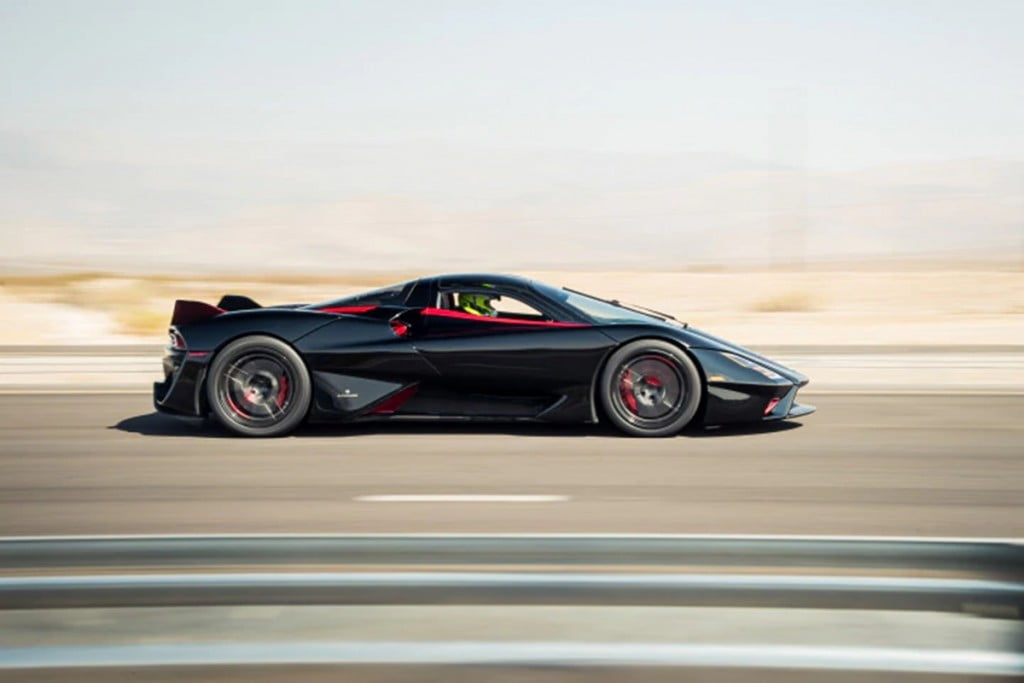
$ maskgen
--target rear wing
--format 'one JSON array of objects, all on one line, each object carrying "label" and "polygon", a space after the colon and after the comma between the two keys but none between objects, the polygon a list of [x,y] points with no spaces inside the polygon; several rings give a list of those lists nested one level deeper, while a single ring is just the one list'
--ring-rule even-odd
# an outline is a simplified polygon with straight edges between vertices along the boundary
[{"label": "rear wing", "polygon": [[216,306],[225,311],[233,311],[255,309],[261,308],[261,305],[250,298],[242,295],[224,294]]},{"label": "rear wing", "polygon": [[215,317],[226,311],[222,308],[198,301],[184,300],[176,300],[172,314],[171,325],[183,325],[198,322]]},{"label": "rear wing", "polygon": [[262,308],[259,304],[250,298],[240,295],[225,294],[215,306],[203,302],[188,300],[176,300],[171,321],[172,325],[190,324],[212,318],[225,312]]}]

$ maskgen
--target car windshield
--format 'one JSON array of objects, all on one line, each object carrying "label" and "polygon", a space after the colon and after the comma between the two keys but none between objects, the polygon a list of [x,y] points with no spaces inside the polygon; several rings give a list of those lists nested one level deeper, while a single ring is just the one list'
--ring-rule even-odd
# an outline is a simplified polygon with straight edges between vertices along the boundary
[{"label": "car windshield", "polygon": [[603,323],[648,323],[652,320],[675,322],[668,314],[660,314],[655,311],[642,310],[638,307],[633,307],[614,300],[608,300],[567,288],[560,289],[548,286],[544,286],[545,291],[548,295],[596,322]]}]

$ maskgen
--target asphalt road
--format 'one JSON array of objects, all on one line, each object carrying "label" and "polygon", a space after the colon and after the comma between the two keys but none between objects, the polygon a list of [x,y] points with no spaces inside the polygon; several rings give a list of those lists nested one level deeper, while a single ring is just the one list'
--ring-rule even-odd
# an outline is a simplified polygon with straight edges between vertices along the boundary
[{"label": "asphalt road", "polygon": [[[827,534],[1023,537],[1024,528],[1024,396],[814,396],[819,414],[769,430],[704,432],[657,440],[628,439],[601,428],[532,426],[390,425],[306,429],[294,436],[271,441],[229,438],[217,428],[155,415],[143,394],[0,395],[0,535],[273,532],[624,532]],[[475,499],[398,502],[389,496],[475,495]]]}]

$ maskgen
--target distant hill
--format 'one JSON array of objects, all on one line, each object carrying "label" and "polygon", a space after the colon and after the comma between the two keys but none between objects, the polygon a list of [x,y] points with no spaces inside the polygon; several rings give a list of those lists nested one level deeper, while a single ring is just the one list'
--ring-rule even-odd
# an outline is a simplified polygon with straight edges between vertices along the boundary
[{"label": "distant hill", "polygon": [[238,271],[337,270],[585,267],[660,268],[710,263],[758,262],[780,264],[836,258],[1021,252],[1024,248],[1024,161],[972,159],[884,166],[848,172],[810,172],[712,152],[664,156],[550,150],[542,151],[465,148],[439,144],[278,146],[253,142],[215,143],[174,141],[141,147],[129,140],[91,139],[62,135],[35,137],[0,135],[0,268],[74,267]]}]

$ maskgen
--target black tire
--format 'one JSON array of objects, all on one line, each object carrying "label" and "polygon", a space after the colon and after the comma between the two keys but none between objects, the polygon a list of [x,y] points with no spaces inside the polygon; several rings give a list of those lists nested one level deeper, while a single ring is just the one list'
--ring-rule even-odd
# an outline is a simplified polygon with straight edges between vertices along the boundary
[{"label": "black tire", "polygon": [[675,345],[659,340],[648,339],[631,342],[613,353],[606,364],[599,380],[598,389],[605,414],[617,428],[629,435],[647,437],[661,437],[675,435],[692,421],[700,404],[703,389],[700,375],[694,363],[684,351]]},{"label": "black tire", "polygon": [[222,425],[235,434],[256,437],[268,437],[284,435],[297,427],[306,417],[312,397],[311,379],[303,360],[291,346],[276,338],[265,336],[247,336],[228,343],[213,359],[206,384],[208,401],[213,414]]}]

